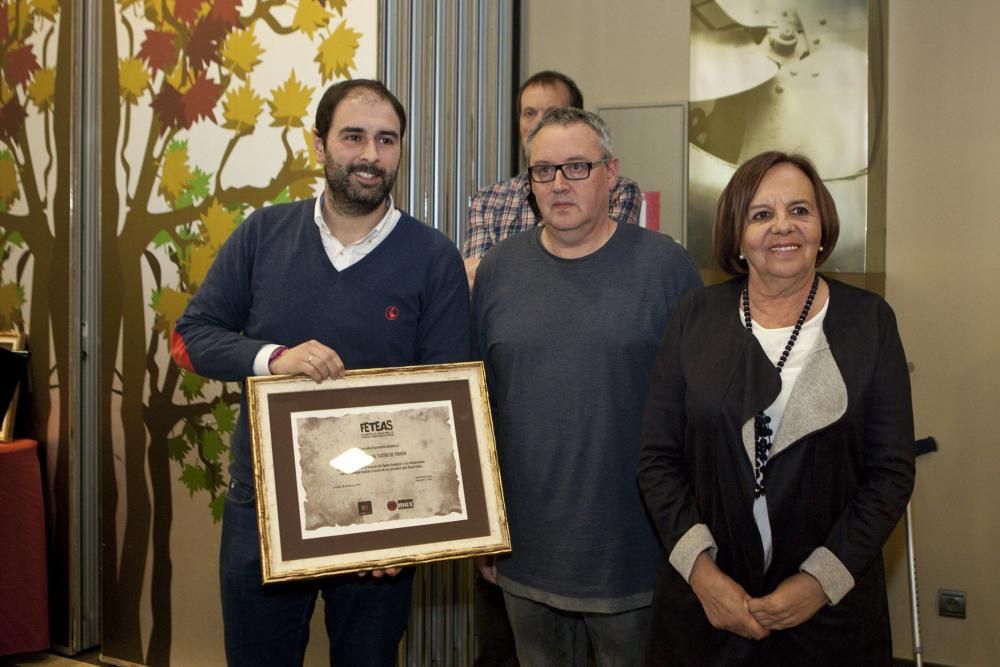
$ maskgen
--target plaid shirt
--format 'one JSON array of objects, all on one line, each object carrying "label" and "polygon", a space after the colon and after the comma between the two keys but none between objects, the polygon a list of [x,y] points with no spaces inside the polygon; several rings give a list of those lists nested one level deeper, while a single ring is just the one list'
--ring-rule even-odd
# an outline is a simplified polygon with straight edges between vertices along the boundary
[{"label": "plaid shirt", "polygon": [[[463,252],[465,258],[479,258],[495,245],[508,237],[536,226],[538,220],[528,200],[530,189],[527,174],[523,173],[512,178],[481,189],[474,198],[469,208]],[[628,224],[638,224],[641,207],[641,194],[637,183],[619,176],[609,195],[609,211],[611,219]]]}]

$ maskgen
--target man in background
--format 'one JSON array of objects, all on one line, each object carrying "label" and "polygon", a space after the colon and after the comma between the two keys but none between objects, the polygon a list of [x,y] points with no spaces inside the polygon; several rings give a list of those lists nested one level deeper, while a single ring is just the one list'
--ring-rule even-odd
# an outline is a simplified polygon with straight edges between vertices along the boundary
[{"label": "man in background", "polygon": [[[514,234],[535,227],[541,217],[532,197],[526,171],[512,178],[482,189],[475,195],[469,209],[463,251],[470,288],[481,257],[496,244]],[[526,139],[529,132],[546,112],[554,108],[571,107],[582,109],[584,104],[582,93],[573,80],[564,74],[553,71],[541,71],[530,77],[521,85],[518,96],[519,132],[522,150],[526,156]],[[612,186],[609,195],[609,213],[613,220],[628,224],[638,223],[641,206],[641,194],[636,183],[620,176]]]}]

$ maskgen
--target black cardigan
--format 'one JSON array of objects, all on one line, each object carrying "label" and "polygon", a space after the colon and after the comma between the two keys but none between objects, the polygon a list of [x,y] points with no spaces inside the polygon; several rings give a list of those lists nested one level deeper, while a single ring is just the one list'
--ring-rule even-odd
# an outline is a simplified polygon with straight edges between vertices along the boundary
[{"label": "black cardigan", "polygon": [[892,311],[880,297],[825,277],[831,296],[823,326],[824,339],[810,355],[789,400],[766,471],[767,498],[773,539],[773,563],[763,573],[763,552],[753,515],[752,426],[753,415],[769,406],[780,392],[780,376],[738,314],[742,278],[687,294],[667,329],[655,366],[645,411],[638,477],[644,498],[668,555],[684,549],[683,539],[698,523],[708,527],[717,547],[716,564],[755,597],[765,595],[798,570],[818,548],[849,591],[803,624],[756,643],[711,627],[693,591],[674,567],[665,562],[661,565],[655,597],[650,664],[755,664],[890,664],[891,646],[881,549],[905,509],[914,480],[912,407],[906,362]]}]

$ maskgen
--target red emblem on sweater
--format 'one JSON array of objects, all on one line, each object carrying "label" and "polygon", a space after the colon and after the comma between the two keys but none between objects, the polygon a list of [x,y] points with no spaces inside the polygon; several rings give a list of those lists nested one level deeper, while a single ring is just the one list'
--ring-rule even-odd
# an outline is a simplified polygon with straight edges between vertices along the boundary
[{"label": "red emblem on sweater", "polygon": [[390,306],[385,309],[385,315],[386,319],[392,321],[398,319],[399,315],[399,309],[395,306]]}]

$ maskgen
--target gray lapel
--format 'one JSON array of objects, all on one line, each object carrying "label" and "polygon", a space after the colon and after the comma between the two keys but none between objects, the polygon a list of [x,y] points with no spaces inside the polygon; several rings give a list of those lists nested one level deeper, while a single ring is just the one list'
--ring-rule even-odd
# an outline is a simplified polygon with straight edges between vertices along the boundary
[{"label": "gray lapel", "polygon": [[[833,423],[847,412],[847,395],[846,386],[830,350],[825,332],[821,331],[815,347],[793,388],[777,431],[770,454],[772,458],[802,438]],[[754,458],[754,439],[753,418],[742,426],[742,437],[745,451],[752,464]]]}]

